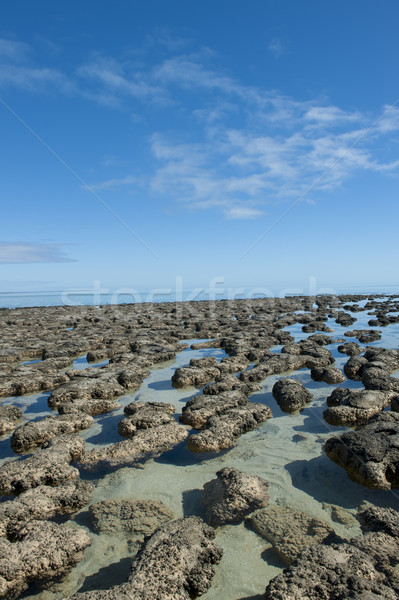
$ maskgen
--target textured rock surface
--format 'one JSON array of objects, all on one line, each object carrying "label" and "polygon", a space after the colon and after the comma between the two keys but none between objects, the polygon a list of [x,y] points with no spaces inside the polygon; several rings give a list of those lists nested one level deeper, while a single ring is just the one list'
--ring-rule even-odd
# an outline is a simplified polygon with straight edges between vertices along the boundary
[{"label": "textured rock surface", "polygon": [[16,428],[10,440],[12,449],[16,452],[26,452],[31,449],[42,445],[48,440],[63,434],[74,433],[91,427],[94,422],[93,418],[89,414],[78,412],[73,412],[66,415],[51,416],[35,421],[26,423]]},{"label": "textured rock surface", "polygon": [[160,427],[174,421],[173,416],[175,409],[173,405],[160,402],[149,402],[145,403],[139,402],[135,402],[126,406],[124,411],[127,416],[118,424],[118,432],[124,437],[131,437],[135,435],[137,431],[156,427]]},{"label": "textured rock surface", "polygon": [[213,529],[204,523],[197,517],[186,517],[166,524],[156,531],[146,542],[132,564],[131,574],[127,582],[106,591],[98,591],[76,594],[69,600],[115,600],[119,599],[140,600],[189,600],[203,594],[209,589],[214,573],[213,565],[220,561],[223,551],[213,543],[215,534]]},{"label": "textured rock surface", "polygon": [[286,506],[271,506],[258,512],[249,519],[254,529],[263,537],[269,541],[280,556],[288,563],[293,562],[306,547],[316,544],[327,538],[334,530],[326,523],[305,513]]},{"label": "textured rock surface", "polygon": [[14,537],[16,533],[25,523],[34,519],[47,519],[51,517],[55,514],[61,514],[72,513],[82,508],[90,502],[93,486],[90,482],[77,479],[60,483],[59,487],[54,487],[42,485],[26,491],[13,500],[0,503],[0,536],[5,537]]},{"label": "textured rock surface", "polygon": [[0,406],[0,436],[8,432],[13,431],[15,427],[17,422],[22,418],[22,411],[18,407],[6,405],[4,406]]},{"label": "textured rock surface", "polygon": [[286,378],[288,379],[281,379],[274,384],[272,391],[274,397],[282,410],[286,412],[294,412],[302,408],[312,400],[312,395],[298,380]]},{"label": "textured rock surface", "polygon": [[92,542],[83,528],[71,527],[44,521],[32,521],[19,530],[15,540],[11,542],[4,538],[0,538],[0,597],[17,598],[22,591],[28,587],[28,583],[33,580],[47,582],[52,579],[64,575],[82,558],[82,551]]},{"label": "textured rock surface", "polygon": [[335,462],[345,468],[350,478],[360,484],[373,489],[389,489],[399,487],[399,413],[393,412],[383,412],[371,419],[367,425],[355,431],[347,432],[339,436],[329,438],[324,445],[325,453]]},{"label": "textured rock surface", "polygon": [[85,453],[82,457],[79,463],[80,467],[90,470],[94,469],[96,470],[104,468],[113,469],[136,464],[144,459],[156,456],[180,443],[186,439],[188,435],[187,429],[173,420],[162,426],[142,430],[138,430],[132,438],[116,443],[106,448],[95,449]]},{"label": "textured rock surface", "polygon": [[206,519],[209,524],[215,527],[230,523],[238,523],[246,516],[258,509],[266,506],[268,499],[268,483],[260,477],[242,472],[234,468],[230,468],[226,467],[216,473],[217,478],[212,480],[204,485],[201,502],[206,507]]},{"label": "textured rock surface", "polygon": [[75,435],[63,435],[48,442],[46,448],[38,450],[31,456],[22,460],[6,462],[0,469],[0,493],[5,495],[18,494],[31,488],[41,485],[57,486],[65,480],[77,478],[79,474],[78,470],[70,465],[72,461],[77,459],[83,454],[85,443],[83,439]]},{"label": "textured rock surface", "polygon": [[126,538],[130,544],[135,546],[136,550],[143,541],[145,536],[152,534],[156,529],[173,518],[173,514],[163,503],[150,500],[117,499],[115,500],[108,500],[91,505],[89,509],[93,519],[94,525],[94,530],[99,534],[109,534],[113,536],[122,536]]},{"label": "textured rock surface", "polygon": [[315,381],[320,381],[324,382],[328,384],[335,384],[343,382],[346,378],[340,369],[333,367],[321,367],[317,368],[311,369],[311,378]]},{"label": "textured rock surface", "polygon": [[[390,575],[391,568],[380,569],[381,556],[386,557],[386,564],[391,559],[393,564],[397,564],[397,558],[398,544],[392,543],[394,539],[384,534],[372,534],[376,536],[368,542],[361,538],[357,545],[345,543],[341,544],[319,545],[310,547],[303,552],[296,563],[272,580],[266,588],[264,600],[398,600],[399,587],[393,587],[393,579]],[[379,551],[379,558],[371,550],[377,547]]]},{"label": "textured rock surface", "polygon": [[350,426],[357,426],[366,424],[370,418],[389,406],[394,399],[399,397],[397,393],[368,390],[356,390],[345,388],[337,388],[327,399],[327,404],[328,408],[323,412],[323,417],[329,424],[339,426],[345,425]]},{"label": "textured rock surface", "polygon": [[194,452],[213,452],[233,447],[237,439],[243,434],[256,428],[272,416],[270,408],[262,404],[248,403],[246,405],[231,409],[221,414],[210,417],[206,424],[206,429],[197,434],[192,434],[188,437],[187,444],[188,448]]}]

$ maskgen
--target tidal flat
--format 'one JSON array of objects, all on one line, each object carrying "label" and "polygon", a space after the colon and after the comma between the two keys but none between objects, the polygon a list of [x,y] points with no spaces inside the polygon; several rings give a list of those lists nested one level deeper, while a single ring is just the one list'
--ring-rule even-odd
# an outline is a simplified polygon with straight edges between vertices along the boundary
[{"label": "tidal flat", "polygon": [[350,598],[397,598],[399,594],[399,361],[399,296],[373,295],[322,296],[73,307],[68,306],[1,309],[0,388],[0,494],[0,597],[44,600],[104,598],[187,600],[200,596],[207,600],[230,600]]}]

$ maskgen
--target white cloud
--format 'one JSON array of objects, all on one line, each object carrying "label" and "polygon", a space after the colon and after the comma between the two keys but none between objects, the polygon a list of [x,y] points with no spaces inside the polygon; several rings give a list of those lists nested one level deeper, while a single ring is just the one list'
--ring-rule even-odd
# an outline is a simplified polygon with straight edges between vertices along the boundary
[{"label": "white cloud", "polygon": [[42,263],[64,263],[75,262],[75,260],[68,257],[62,249],[62,244],[57,244],[22,242],[0,242],[0,264],[19,264]]}]

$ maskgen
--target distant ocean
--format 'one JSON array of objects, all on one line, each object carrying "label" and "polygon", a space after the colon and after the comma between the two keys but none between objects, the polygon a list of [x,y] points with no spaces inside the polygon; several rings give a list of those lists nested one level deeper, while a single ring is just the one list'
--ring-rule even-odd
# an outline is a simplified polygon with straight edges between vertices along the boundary
[{"label": "distant ocean", "polygon": [[120,288],[112,293],[108,290],[94,289],[93,291],[81,290],[22,292],[0,292],[0,308],[8,308],[62,306],[75,306],[84,305],[88,306],[111,305],[148,302],[153,303],[184,301],[229,299],[244,299],[268,297],[283,297],[293,295],[339,294],[399,294],[399,285],[377,286],[356,286],[344,288],[325,288],[319,289],[311,287],[307,289],[287,285],[286,287],[279,289],[270,289],[265,287],[241,288],[230,288],[219,286],[215,286],[211,288],[197,288],[185,290],[174,290],[163,288],[154,289],[150,291]]}]

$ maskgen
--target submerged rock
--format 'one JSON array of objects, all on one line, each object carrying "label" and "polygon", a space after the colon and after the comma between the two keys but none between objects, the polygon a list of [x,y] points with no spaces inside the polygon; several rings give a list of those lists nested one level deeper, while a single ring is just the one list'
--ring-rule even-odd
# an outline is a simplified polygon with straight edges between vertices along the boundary
[{"label": "submerged rock", "polygon": [[357,430],[346,432],[342,435],[329,438],[324,445],[324,449],[329,458],[344,468],[351,479],[364,486],[373,489],[381,489],[386,490],[399,487],[399,413],[393,412],[383,412],[370,419],[369,423]]},{"label": "submerged rock", "polygon": [[173,518],[173,513],[162,502],[150,500],[122,499],[113,499],[104,501],[91,505],[89,509],[93,519],[94,525],[94,530],[99,534],[108,534],[114,536],[123,536],[137,549],[144,540],[145,537],[151,534],[159,527]]},{"label": "submerged rock", "polygon": [[197,517],[188,517],[165,524],[149,537],[133,562],[130,576],[127,582],[109,590],[89,592],[74,595],[69,600],[115,600],[119,599],[132,600],[189,600],[203,594],[209,589],[214,573],[214,565],[220,562],[222,551],[213,541],[215,534],[214,529],[205,524]]},{"label": "submerged rock", "polygon": [[230,523],[239,523],[243,518],[259,508],[266,506],[268,499],[268,483],[260,477],[242,472],[234,468],[225,467],[216,473],[217,478],[205,483],[200,503],[206,507],[206,520],[211,526],[216,527]]},{"label": "submerged rock", "polygon": [[302,551],[308,546],[317,544],[328,537],[334,530],[326,523],[306,513],[299,511],[287,506],[272,506],[259,511],[249,519],[252,526],[259,534],[270,542],[283,560],[290,564],[292,561],[296,560]]},{"label": "submerged rock", "polygon": [[312,400],[312,395],[298,380],[286,378],[288,379],[279,379],[274,385],[272,391],[273,395],[281,409],[285,412],[294,412],[302,408]]},{"label": "submerged rock", "polygon": [[30,581],[40,582],[44,585],[50,583],[52,579],[65,575],[82,557],[82,551],[91,544],[91,540],[84,529],[45,521],[31,521],[19,530],[13,542],[0,537],[0,598],[16,598],[27,588]]}]

